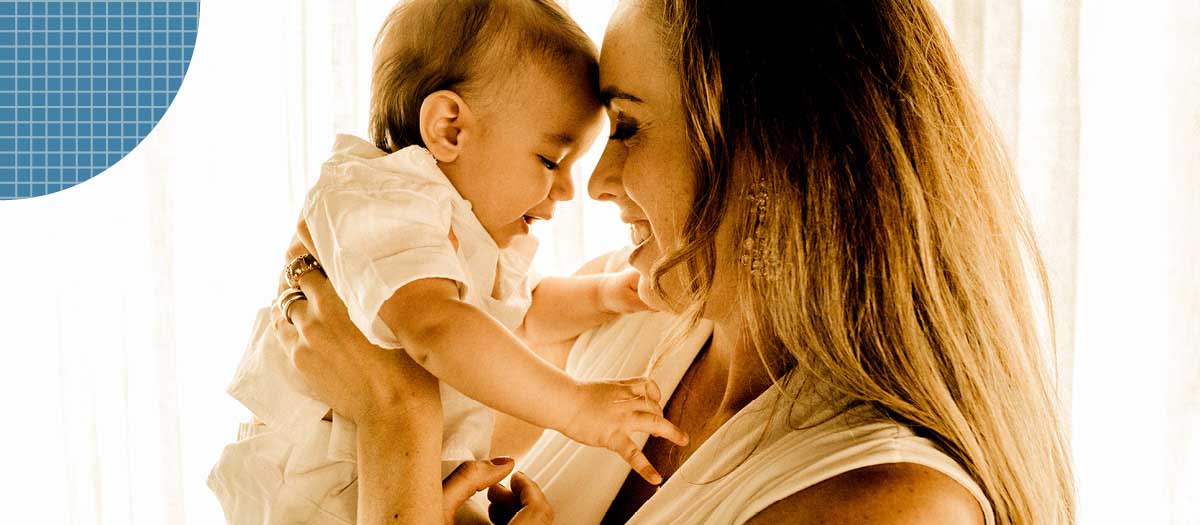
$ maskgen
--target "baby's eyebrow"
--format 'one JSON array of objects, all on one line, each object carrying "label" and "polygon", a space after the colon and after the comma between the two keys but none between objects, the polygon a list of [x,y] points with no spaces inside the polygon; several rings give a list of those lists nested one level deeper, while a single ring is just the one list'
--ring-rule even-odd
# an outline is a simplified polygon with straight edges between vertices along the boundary
[{"label": "baby's eyebrow", "polygon": [[607,86],[600,91],[600,99],[603,105],[607,107],[611,105],[612,101],[619,99],[641,104],[641,99],[629,93],[625,92],[614,86]]},{"label": "baby's eyebrow", "polygon": [[543,140],[548,143],[561,146],[570,145],[576,141],[575,137],[567,133],[547,133],[543,135]]}]

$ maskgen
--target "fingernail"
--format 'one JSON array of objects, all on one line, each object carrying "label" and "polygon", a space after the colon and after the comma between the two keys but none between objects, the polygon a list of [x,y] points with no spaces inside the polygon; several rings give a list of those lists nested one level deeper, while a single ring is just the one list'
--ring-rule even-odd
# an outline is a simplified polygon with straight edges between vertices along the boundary
[{"label": "fingernail", "polygon": [[491,463],[498,466],[506,465],[515,461],[512,457],[507,457],[502,456],[496,457],[491,459]]}]

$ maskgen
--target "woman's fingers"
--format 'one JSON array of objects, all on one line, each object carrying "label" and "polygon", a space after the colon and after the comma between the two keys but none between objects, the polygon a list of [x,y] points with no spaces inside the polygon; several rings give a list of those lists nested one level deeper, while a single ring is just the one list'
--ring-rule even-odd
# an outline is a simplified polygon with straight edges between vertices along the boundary
[{"label": "woman's fingers", "polygon": [[518,497],[509,488],[499,484],[495,484],[488,488],[487,497],[490,503],[488,510],[488,516],[491,522],[495,525],[507,525],[520,509],[520,502]]},{"label": "woman's fingers", "polygon": [[286,257],[287,261],[291,261],[293,259],[310,253],[309,249],[304,245],[298,232],[293,237],[286,251]]},{"label": "woman's fingers", "polygon": [[[300,276],[298,283],[299,287],[309,301],[315,303],[318,308],[325,305],[322,304],[331,293],[336,297],[336,293],[328,279],[322,272],[314,270],[307,272]],[[328,301],[334,302],[341,306],[341,301]]]},{"label": "woman's fingers", "polygon": [[[298,257],[305,255],[309,252],[302,243],[298,234],[294,234],[292,239],[285,253],[285,262],[289,262]],[[280,272],[277,293],[281,293],[290,286],[289,285],[285,276],[285,272]]]},{"label": "woman's fingers", "polygon": [[[287,351],[290,357],[293,349],[299,341],[300,336],[297,328],[286,320],[277,308],[270,308],[274,332],[278,340]],[[293,309],[299,309],[297,304],[293,304]],[[298,304],[303,301],[297,301]]]},{"label": "woman's fingers", "polygon": [[553,510],[539,486],[522,472],[515,472],[511,480],[511,489],[502,485],[495,485],[489,488],[487,496],[491,504],[488,511],[490,520],[496,525],[535,525],[552,524],[554,520]]},{"label": "woman's fingers", "polygon": [[554,515],[553,510],[539,486],[522,472],[518,472],[513,475],[511,482],[513,494],[519,499],[521,507],[510,523],[512,525],[548,525],[554,523]]},{"label": "woman's fingers", "polygon": [[306,343],[301,330],[305,323],[303,319],[303,313],[305,309],[306,301],[300,300],[294,302],[289,309],[293,323],[289,322],[277,308],[271,307],[274,332],[277,339],[295,368],[303,374],[311,369],[319,369],[321,365],[313,362],[315,357]]},{"label": "woman's fingers", "polygon": [[511,472],[515,463],[512,458],[498,457],[491,460],[479,460],[466,462],[461,465],[443,481],[443,501],[444,513],[449,524],[453,517],[458,508],[477,492],[497,484]]},{"label": "woman's fingers", "polygon": [[304,248],[304,252],[297,255],[302,255],[305,253],[316,255],[315,245],[312,240],[307,224],[302,216],[298,222],[295,238]]}]

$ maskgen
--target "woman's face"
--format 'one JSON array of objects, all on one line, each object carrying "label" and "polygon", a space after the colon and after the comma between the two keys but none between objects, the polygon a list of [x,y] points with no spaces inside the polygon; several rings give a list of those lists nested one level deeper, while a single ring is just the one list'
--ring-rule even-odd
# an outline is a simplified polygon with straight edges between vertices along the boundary
[{"label": "woman's face", "polygon": [[[637,2],[623,2],[610,21],[603,43],[600,60],[600,84],[610,123],[610,137],[600,160],[588,183],[589,195],[594,199],[614,202],[621,210],[621,220],[631,226],[631,239],[636,248],[630,256],[630,264],[644,276],[650,276],[652,267],[676,246],[690,210],[694,192],[694,176],[689,158],[684,110],[676,71],[666,58],[657,33],[657,23],[645,15]],[[677,267],[662,279],[665,294],[673,299],[682,299],[681,267]],[[666,308],[669,304],[651,292],[649,279],[642,279],[638,291],[643,300],[658,308]]]}]

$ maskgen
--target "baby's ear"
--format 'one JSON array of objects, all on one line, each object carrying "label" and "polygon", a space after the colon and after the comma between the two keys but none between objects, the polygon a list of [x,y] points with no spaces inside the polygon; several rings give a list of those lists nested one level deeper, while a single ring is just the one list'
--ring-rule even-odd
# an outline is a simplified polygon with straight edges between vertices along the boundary
[{"label": "baby's ear", "polygon": [[441,90],[431,94],[424,99],[421,105],[419,127],[422,140],[429,151],[440,163],[452,163],[459,157],[466,134],[464,129],[471,118],[471,112],[465,102],[457,93],[447,90]]}]

